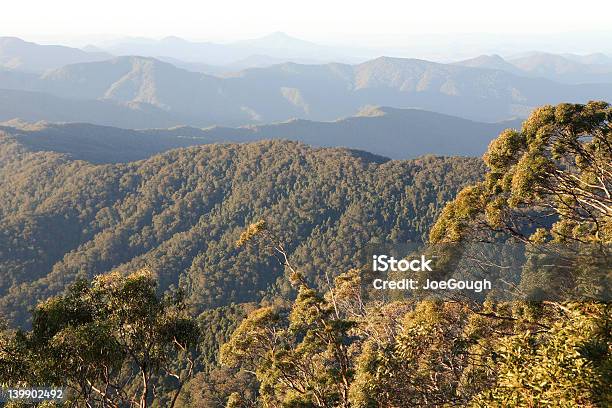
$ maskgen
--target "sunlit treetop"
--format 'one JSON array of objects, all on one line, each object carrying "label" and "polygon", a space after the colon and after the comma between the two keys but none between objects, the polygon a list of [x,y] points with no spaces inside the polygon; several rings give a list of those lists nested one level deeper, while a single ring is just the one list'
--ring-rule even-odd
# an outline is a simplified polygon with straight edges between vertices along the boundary
[{"label": "sunlit treetop", "polygon": [[488,168],[484,181],[463,189],[453,201],[447,205],[438,221],[431,230],[430,242],[454,242],[469,236],[477,236],[484,231],[498,231],[507,233],[522,241],[568,241],[608,243],[612,241],[612,109],[607,102],[590,102],[586,104],[560,104],[556,106],[544,106],[535,110],[523,124],[521,130],[509,129],[501,133],[490,145],[483,158]]}]

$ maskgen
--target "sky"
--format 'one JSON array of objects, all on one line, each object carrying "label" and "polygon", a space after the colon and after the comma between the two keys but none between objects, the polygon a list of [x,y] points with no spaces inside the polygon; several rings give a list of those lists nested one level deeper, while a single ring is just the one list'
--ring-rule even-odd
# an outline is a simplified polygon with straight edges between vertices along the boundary
[{"label": "sky", "polygon": [[456,33],[539,34],[580,31],[612,30],[612,2],[587,0],[576,2],[556,0],[516,0],[503,2],[492,0],[437,1],[433,0],[412,1],[408,0],[305,0],[299,1],[283,0],[171,0],[111,0],[95,1],[73,0],[4,0],[0,14],[0,36],[15,36],[34,41],[91,42],[123,36],[160,38],[171,35],[199,41],[231,41],[255,37],[278,31],[309,40],[331,44],[344,44],[357,41],[364,45],[392,45],[413,34],[438,33],[443,34]]}]

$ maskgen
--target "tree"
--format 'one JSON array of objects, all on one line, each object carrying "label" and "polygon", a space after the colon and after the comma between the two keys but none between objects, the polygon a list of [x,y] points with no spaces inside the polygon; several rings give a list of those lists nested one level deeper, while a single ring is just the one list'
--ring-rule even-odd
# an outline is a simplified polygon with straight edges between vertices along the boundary
[{"label": "tree", "polygon": [[512,129],[504,131],[490,145],[484,157],[488,170],[484,181],[463,189],[454,200],[446,206],[430,233],[430,242],[454,242],[483,231],[501,231],[523,242],[541,241],[546,238],[559,242],[567,241],[608,243],[612,241],[612,109],[606,102],[590,102],[586,105],[574,104],[560,104],[556,106],[544,106],[535,110],[524,123],[520,131]]},{"label": "tree", "polygon": [[[580,291],[582,302],[574,302],[571,298],[549,299],[493,305],[503,313],[479,310],[480,315],[511,323],[490,344],[489,353],[483,360],[489,366],[491,387],[472,401],[475,406],[609,406],[612,399],[612,342],[609,305],[610,245],[612,241],[612,108],[606,102],[590,102],[586,105],[562,104],[536,109],[519,130],[507,130],[491,143],[484,157],[488,169],[484,181],[465,188],[445,207],[430,234],[430,243],[477,241],[518,242],[525,245],[527,255],[523,270],[523,281],[538,280],[553,283],[565,277],[565,270],[577,281],[588,282],[586,286],[594,291]],[[551,271],[542,266],[551,258],[558,266]],[[525,313],[533,317],[524,319]]]},{"label": "tree", "polygon": [[171,294],[162,299],[157,296],[155,279],[148,270],[144,269],[127,276],[114,273],[99,276],[91,282],[79,281],[70,287],[65,295],[51,298],[39,304],[34,311],[32,331],[17,332],[12,339],[4,342],[3,353],[14,357],[17,363],[0,371],[1,382],[9,385],[26,384],[34,385],[49,384],[68,387],[71,391],[71,398],[89,407],[98,406],[122,407],[129,406],[148,407],[153,399],[160,397],[164,387],[170,387],[167,406],[173,407],[183,385],[193,372],[194,364],[193,355],[198,339],[199,331],[196,321],[185,316],[185,308],[180,293]]},{"label": "tree", "polygon": [[[329,299],[308,285],[302,275],[290,262],[284,247],[262,220],[248,227],[237,242],[240,246],[257,242],[272,253],[291,273],[292,282],[298,287],[297,298],[289,310],[279,307],[269,306],[258,309],[248,315],[221,350],[221,362],[226,365],[237,366],[254,373],[260,383],[260,399],[265,406],[302,407],[349,407],[349,389],[353,373],[349,350],[352,340],[349,332],[353,325],[351,321],[343,318],[336,307],[333,298]],[[227,404],[237,405],[234,396]]]},{"label": "tree", "polygon": [[568,304],[568,319],[558,320],[548,332],[541,334],[526,332],[503,338],[496,348],[495,370],[498,374],[497,383],[490,389],[483,392],[473,401],[474,406],[489,407],[523,406],[588,407],[609,407],[612,403],[611,381],[612,375],[612,361],[610,355],[612,340],[612,318],[609,305],[595,304]]}]

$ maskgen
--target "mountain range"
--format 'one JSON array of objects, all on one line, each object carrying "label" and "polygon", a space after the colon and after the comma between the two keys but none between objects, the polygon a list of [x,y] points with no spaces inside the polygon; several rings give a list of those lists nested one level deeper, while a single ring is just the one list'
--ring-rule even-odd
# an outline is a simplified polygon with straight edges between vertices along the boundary
[{"label": "mountain range", "polygon": [[[215,75],[224,75],[248,68],[269,66],[289,62],[305,64],[320,64],[332,62],[356,63],[372,59],[380,55],[413,56],[422,55],[402,48],[376,48],[328,46],[302,40],[279,31],[259,38],[225,43],[199,42],[171,36],[157,40],[148,38],[122,38],[86,46],[81,49],[58,45],[41,45],[14,37],[0,37],[0,68],[40,73],[74,63],[98,61],[116,56],[142,56],[155,58],[188,70]],[[600,52],[585,54],[531,52],[515,53],[509,53],[505,59],[496,54],[489,54],[457,62],[460,65],[508,70],[516,74],[541,76],[548,79],[572,83],[609,81],[609,75],[612,69],[612,56]],[[441,46],[438,38],[430,47],[437,48]],[[448,53],[445,57],[435,61],[447,61],[452,53]],[[463,39],[469,43],[472,37]]]},{"label": "mountain range", "polygon": [[545,78],[559,82],[572,84],[595,83],[612,83],[612,58],[600,53],[580,56],[570,54],[562,55],[547,53],[537,52],[513,58],[505,59],[496,54],[490,55],[482,55],[478,57],[458,62],[457,65],[479,68],[502,70],[516,75]]},{"label": "mountain range", "polygon": [[355,65],[335,63],[316,65],[289,63],[243,70],[233,76],[222,78],[185,70],[153,58],[137,57],[118,57],[108,60],[68,65],[39,75],[24,72],[0,71],[0,85],[1,93],[0,120],[19,118],[27,120],[73,120],[76,102],[82,119],[97,124],[132,128],[147,127],[237,125],[283,121],[293,118],[328,121],[351,115],[368,105],[389,106],[400,108],[419,108],[479,121],[493,122],[523,117],[536,106],[561,102],[585,102],[592,99],[612,100],[612,84],[563,84],[544,79],[521,76],[499,69],[477,68],[454,64],[441,64],[422,60],[382,57]]},{"label": "mountain range", "polygon": [[259,38],[239,41],[224,44],[209,42],[195,42],[172,36],[157,40],[142,38],[125,38],[100,45],[105,51],[118,56],[131,56],[135,55],[161,58],[169,58],[190,63],[204,63],[210,65],[240,65],[239,62],[257,55],[266,57],[271,60],[318,63],[330,61],[345,61],[356,60],[347,55],[339,48],[320,45],[293,37],[281,32],[276,32]]},{"label": "mountain range", "polygon": [[312,146],[329,147],[341,147],[363,150],[394,159],[407,159],[430,154],[446,156],[482,156],[490,141],[506,128],[518,128],[521,122],[482,123],[436,113],[414,109],[372,108],[363,110],[359,115],[329,122],[319,122],[304,120],[295,120],[267,125],[247,126],[238,128],[214,127],[203,129],[188,127],[180,127],[165,129],[133,130],[79,123],[58,124],[42,123],[31,125],[16,123],[8,123],[0,127],[0,131],[14,138],[31,151],[52,151],[69,154],[71,158],[89,161],[95,163],[113,163],[140,160],[173,148],[212,143],[247,142],[265,139],[284,139],[302,142]]},{"label": "mountain range", "polygon": [[195,42],[176,37],[168,37],[158,40],[143,38],[122,38],[118,40],[105,42],[99,45],[87,45],[81,49],[59,45],[44,45],[22,40],[16,37],[0,37],[0,69],[15,70],[34,73],[40,73],[74,63],[99,61],[118,56],[137,56],[152,57],[188,70],[220,76],[248,68],[268,66],[288,62],[311,64],[330,62],[353,62],[368,59],[351,56],[343,49],[336,47],[324,46],[292,37],[282,32],[277,32],[259,38],[224,44],[208,42]]}]

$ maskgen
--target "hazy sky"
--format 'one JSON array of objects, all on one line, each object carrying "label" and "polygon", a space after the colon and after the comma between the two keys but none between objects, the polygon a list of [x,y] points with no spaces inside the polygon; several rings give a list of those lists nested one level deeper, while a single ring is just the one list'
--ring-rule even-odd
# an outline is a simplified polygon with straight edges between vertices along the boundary
[{"label": "hazy sky", "polygon": [[480,0],[447,1],[425,0],[416,1],[368,0],[215,0],[102,0],[98,1],[74,0],[4,0],[0,14],[0,36],[11,35],[33,40],[80,38],[85,41],[112,36],[141,36],[158,38],[174,35],[194,40],[229,41],[263,35],[275,31],[283,31],[295,36],[319,42],[338,43],[358,39],[371,45],[384,42],[388,45],[395,39],[401,41],[402,36],[419,33],[539,33],[596,30],[609,30],[612,25],[612,2],[588,0],[574,2],[555,0],[516,0],[510,1]]}]

